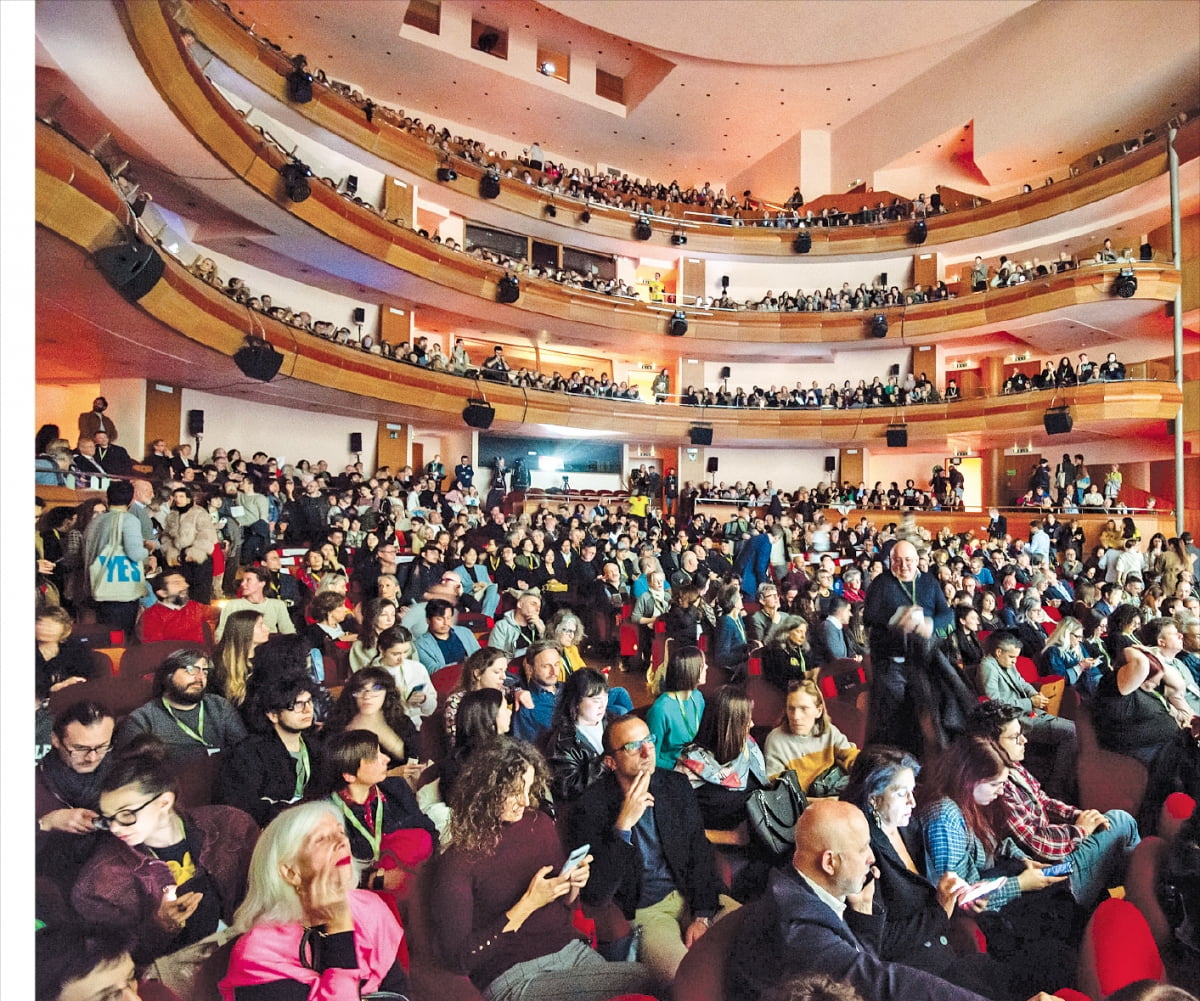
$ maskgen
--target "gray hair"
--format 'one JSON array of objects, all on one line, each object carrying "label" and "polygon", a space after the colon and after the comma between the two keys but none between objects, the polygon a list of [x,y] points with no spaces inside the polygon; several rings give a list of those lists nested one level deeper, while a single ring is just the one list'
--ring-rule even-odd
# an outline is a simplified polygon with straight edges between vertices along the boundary
[{"label": "gray hair", "polygon": [[263,831],[256,844],[250,861],[245,898],[234,914],[232,928],[241,934],[259,924],[289,924],[302,921],[304,915],[299,896],[294,888],[285,881],[280,871],[281,865],[295,862],[305,841],[323,817],[332,816],[341,823],[341,818],[331,800],[319,800],[292,807],[282,812]]},{"label": "gray hair", "polygon": [[783,614],[770,628],[765,637],[765,644],[770,645],[776,642],[781,642],[788,637],[791,632],[799,626],[808,624],[803,617],[793,614]]}]

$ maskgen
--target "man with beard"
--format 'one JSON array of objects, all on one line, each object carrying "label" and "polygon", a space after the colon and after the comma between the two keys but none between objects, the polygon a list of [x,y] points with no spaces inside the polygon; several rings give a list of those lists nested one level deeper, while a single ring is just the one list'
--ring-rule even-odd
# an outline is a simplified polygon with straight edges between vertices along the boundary
[{"label": "man with beard", "polygon": [[64,907],[79,871],[95,849],[100,786],[107,772],[115,722],[113,714],[98,703],[83,701],[67,707],[55,720],[51,738],[52,751],[37,765],[35,780],[35,806],[37,819],[36,862],[38,916],[47,921],[60,916],[48,912],[60,903]]},{"label": "man with beard", "polygon": [[90,437],[98,431],[106,432],[109,440],[114,442],[118,440],[118,430],[113,420],[105,414],[109,404],[104,397],[97,397],[93,402],[91,410],[78,415],[78,427],[80,437]]},{"label": "man with beard", "polygon": [[126,449],[119,445],[112,444],[108,434],[103,431],[97,431],[91,436],[96,447],[96,460],[107,473],[120,476],[131,476],[133,472],[133,461]]},{"label": "man with beard", "polygon": [[250,814],[263,828],[291,804],[301,801],[314,787],[314,780],[321,775],[320,743],[308,736],[313,729],[315,684],[303,675],[295,674],[270,680],[254,697],[251,725],[257,730],[225,755],[216,802],[237,807]]},{"label": "man with beard", "polygon": [[211,661],[202,651],[183,649],[169,655],[156,672],[154,698],[128,715],[119,728],[117,743],[121,746],[128,745],[138,734],[150,732],[163,741],[167,748],[169,762],[175,766],[203,754],[213,754],[237,744],[246,737],[246,729],[236,710],[224,697],[206,692]]},{"label": "man with beard", "polygon": [[167,569],[152,583],[158,601],[143,611],[139,624],[139,631],[143,644],[167,640],[202,644],[206,642],[204,634],[204,623],[207,617],[207,606],[190,600],[188,584],[184,574],[179,569]]},{"label": "man with beard", "polygon": [[212,554],[218,540],[216,528],[207,510],[194,504],[191,491],[185,487],[176,487],[171,493],[171,505],[161,535],[162,554],[167,566],[177,567],[187,580],[190,593],[201,603],[207,604],[212,600],[213,582],[213,570]]}]

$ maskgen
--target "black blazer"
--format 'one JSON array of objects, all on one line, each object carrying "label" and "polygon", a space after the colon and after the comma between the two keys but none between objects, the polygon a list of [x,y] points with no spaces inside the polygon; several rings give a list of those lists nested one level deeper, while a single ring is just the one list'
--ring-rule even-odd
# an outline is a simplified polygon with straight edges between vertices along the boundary
[{"label": "black blazer", "polygon": [[[294,794],[296,779],[296,762],[276,733],[252,734],[224,753],[219,782],[218,803],[237,807],[250,815],[263,828],[288,806]],[[311,793],[321,780],[322,746],[310,732],[304,740],[310,755],[310,780],[306,792]]]},{"label": "black blazer", "polygon": [[[584,791],[570,817],[570,847],[590,843],[593,858],[589,880],[582,892],[583,902],[597,906],[614,900],[627,918],[633,919],[642,888],[642,862],[639,850],[619,836],[614,827],[624,796],[613,772],[608,771]],[[680,893],[684,896],[693,915],[713,915],[719,908],[719,887],[713,849],[705,836],[703,820],[689,780],[681,774],[656,768],[651,778],[650,791],[655,800],[654,815],[668,868]]]}]

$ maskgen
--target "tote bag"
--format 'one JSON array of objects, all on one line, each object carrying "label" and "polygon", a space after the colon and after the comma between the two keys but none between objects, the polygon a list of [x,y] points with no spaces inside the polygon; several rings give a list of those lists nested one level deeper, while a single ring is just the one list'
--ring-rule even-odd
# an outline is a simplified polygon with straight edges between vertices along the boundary
[{"label": "tote bag", "polygon": [[124,515],[110,518],[110,530],[108,539],[89,568],[89,572],[93,598],[99,602],[126,602],[140,600],[146,593],[146,586],[140,565],[126,557],[122,541],[122,524]]}]

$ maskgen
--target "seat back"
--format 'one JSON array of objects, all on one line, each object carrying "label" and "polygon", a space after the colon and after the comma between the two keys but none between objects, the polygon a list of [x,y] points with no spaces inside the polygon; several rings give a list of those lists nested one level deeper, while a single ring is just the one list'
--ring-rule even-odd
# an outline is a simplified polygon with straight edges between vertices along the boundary
[{"label": "seat back", "polygon": [[729,914],[713,924],[705,934],[687,952],[678,968],[672,990],[672,997],[677,1001],[725,1001],[724,985],[726,961],[733,949],[734,940],[747,913],[744,908]]},{"label": "seat back", "polygon": [[1161,837],[1151,836],[1143,839],[1134,850],[1130,858],[1125,877],[1125,899],[1134,904],[1145,919],[1156,944],[1161,948],[1171,940],[1172,934],[1171,926],[1159,902],[1156,890],[1158,873],[1168,845]]},{"label": "seat back", "polygon": [[49,710],[52,716],[56,716],[69,706],[79,701],[87,700],[94,701],[106,707],[119,719],[150,700],[153,690],[153,683],[149,680],[139,677],[114,676],[110,673],[85,682],[78,683],[59,690],[50,696]]},{"label": "seat back", "polygon": [[1102,748],[1099,744],[1090,712],[1083,706],[1074,718],[1079,748],[1076,767],[1080,806],[1085,809],[1094,809],[1105,812],[1111,809],[1124,809],[1135,817],[1139,814],[1148,781],[1148,770],[1136,759]]},{"label": "seat back", "polygon": [[752,717],[753,724],[771,727],[778,725],[783,715],[785,704],[785,696],[779,689],[761,676],[750,675],[746,680],[745,687],[747,694],[753,702]]},{"label": "seat back", "polygon": [[482,996],[467,977],[453,972],[448,967],[439,950],[429,908],[433,893],[436,865],[424,865],[418,869],[408,898],[406,936],[410,960],[410,980],[414,997],[436,999],[440,1001],[482,1001]]},{"label": "seat back", "polygon": [[222,752],[212,754],[194,755],[178,766],[176,770],[177,791],[180,799],[185,808],[192,808],[210,805],[214,802],[218,778],[224,756]]},{"label": "seat back", "polygon": [[1133,982],[1146,979],[1161,981],[1164,976],[1164,967],[1147,922],[1136,906],[1127,900],[1108,898],[1101,903],[1088,922],[1080,948],[1077,981],[1081,989],[1092,997],[1102,998]]},{"label": "seat back", "polygon": [[126,677],[139,677],[152,676],[167,657],[176,651],[185,649],[209,652],[203,644],[174,640],[166,640],[132,646],[126,649],[121,659],[119,673]]}]

